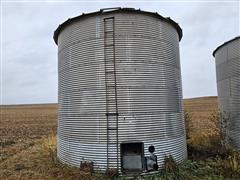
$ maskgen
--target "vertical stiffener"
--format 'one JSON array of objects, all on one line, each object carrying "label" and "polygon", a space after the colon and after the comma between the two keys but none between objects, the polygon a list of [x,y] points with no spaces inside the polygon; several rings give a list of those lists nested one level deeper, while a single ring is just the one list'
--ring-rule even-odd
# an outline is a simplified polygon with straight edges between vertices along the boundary
[{"label": "vertical stiffener", "polygon": [[227,137],[226,138],[229,144],[237,148],[240,148],[240,36],[226,42],[220,46],[212,53],[215,58],[216,65],[217,85],[218,95],[219,107],[222,113],[223,117],[223,122],[225,129],[223,129],[225,132]]},{"label": "vertical stiffener", "polygon": [[82,161],[92,161],[95,170],[105,170],[109,168],[116,168],[120,171],[145,171],[154,170],[163,163],[164,156],[171,154],[179,163],[186,158],[186,144],[182,104],[182,92],[179,50],[179,42],[182,36],[182,31],[178,24],[169,18],[165,18],[156,13],[147,12],[128,8],[109,9],[82,15],[68,20],[59,26],[54,34],[54,40],[58,46],[59,98],[58,141],[58,156],[61,161],[78,167]]}]

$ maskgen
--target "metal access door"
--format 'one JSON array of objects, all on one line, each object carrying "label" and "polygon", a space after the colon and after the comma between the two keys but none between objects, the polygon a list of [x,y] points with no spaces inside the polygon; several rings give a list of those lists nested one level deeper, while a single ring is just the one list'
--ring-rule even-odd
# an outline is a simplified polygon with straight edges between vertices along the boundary
[{"label": "metal access door", "polygon": [[109,17],[111,18],[105,18],[104,21],[104,47],[105,69],[105,73],[106,95],[106,108],[107,130],[107,169],[113,168],[117,168],[118,171],[118,115],[117,96],[116,75],[115,51],[115,42],[114,21],[114,17]]},{"label": "metal access door", "polygon": [[143,170],[144,166],[144,146],[143,142],[132,142],[128,143],[122,143],[120,144],[121,160],[121,169],[123,173],[132,172],[140,172]]}]

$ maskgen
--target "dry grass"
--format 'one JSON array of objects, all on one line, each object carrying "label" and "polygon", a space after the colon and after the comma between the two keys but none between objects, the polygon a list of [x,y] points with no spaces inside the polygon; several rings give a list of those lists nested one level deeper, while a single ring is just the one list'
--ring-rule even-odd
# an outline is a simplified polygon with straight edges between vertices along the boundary
[{"label": "dry grass", "polygon": [[78,179],[82,180],[99,179],[106,179],[105,176],[98,174],[92,174],[88,172],[83,172],[79,170],[79,168],[72,167],[64,165],[57,160],[56,155],[56,137],[54,133],[48,137],[41,140],[33,146],[21,151],[7,159],[4,162],[0,163],[0,179],[14,179],[12,180],[19,179]]},{"label": "dry grass", "polygon": [[188,125],[189,129],[189,133],[190,139],[187,141],[191,144],[199,144],[203,146],[204,146],[209,143],[209,139],[217,138],[219,136],[219,132],[218,123],[214,117],[216,113],[217,114],[218,110],[217,97],[200,97],[202,98],[185,99],[184,102],[184,107],[185,109],[188,113],[190,117],[190,120]]}]

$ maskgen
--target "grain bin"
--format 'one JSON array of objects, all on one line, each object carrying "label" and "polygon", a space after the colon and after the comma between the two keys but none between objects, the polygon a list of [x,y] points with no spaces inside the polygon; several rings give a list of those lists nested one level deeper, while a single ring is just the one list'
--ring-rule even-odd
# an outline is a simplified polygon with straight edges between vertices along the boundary
[{"label": "grain bin", "polygon": [[77,166],[85,162],[91,162],[95,170],[100,170],[104,171],[108,169],[117,168],[119,172],[137,171],[139,172],[155,170],[162,165],[165,155],[172,155],[178,163],[186,159],[186,144],[182,104],[182,91],[179,52],[179,42],[182,37],[182,31],[178,24],[169,18],[165,18],[156,13],[149,12],[127,8],[112,8],[110,9],[103,9],[97,12],[82,15],[69,19],[59,26],[54,33],[54,39],[58,47],[59,96],[58,141],[58,156],[61,161],[71,165]]},{"label": "grain bin", "polygon": [[240,36],[226,42],[220,46],[212,53],[215,58],[216,65],[217,85],[218,95],[219,107],[222,113],[222,118],[223,132],[226,136],[226,140],[228,144],[232,145],[233,147],[240,148]]}]

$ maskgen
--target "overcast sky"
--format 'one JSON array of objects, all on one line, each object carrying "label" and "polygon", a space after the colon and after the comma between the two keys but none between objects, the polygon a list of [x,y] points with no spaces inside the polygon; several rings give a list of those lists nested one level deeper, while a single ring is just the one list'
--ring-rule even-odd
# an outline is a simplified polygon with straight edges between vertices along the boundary
[{"label": "overcast sky", "polygon": [[222,43],[239,35],[239,11],[240,7],[239,2],[198,2],[193,3],[187,2],[173,2],[169,3],[165,2],[149,1],[122,1],[112,2],[114,1],[74,2],[67,3],[65,2],[37,2],[33,3],[27,2],[18,3],[14,2],[10,2],[6,0],[2,2],[1,17],[1,31],[2,35],[1,44],[1,104],[43,103],[52,103],[57,102],[57,47],[52,38],[53,32],[59,24],[71,17],[108,7],[131,7],[148,11],[157,12],[166,17],[170,17],[182,27],[183,31],[183,38],[180,43],[180,51],[183,88],[183,96],[186,98],[217,95],[216,85],[215,64],[212,54],[213,50]]}]

